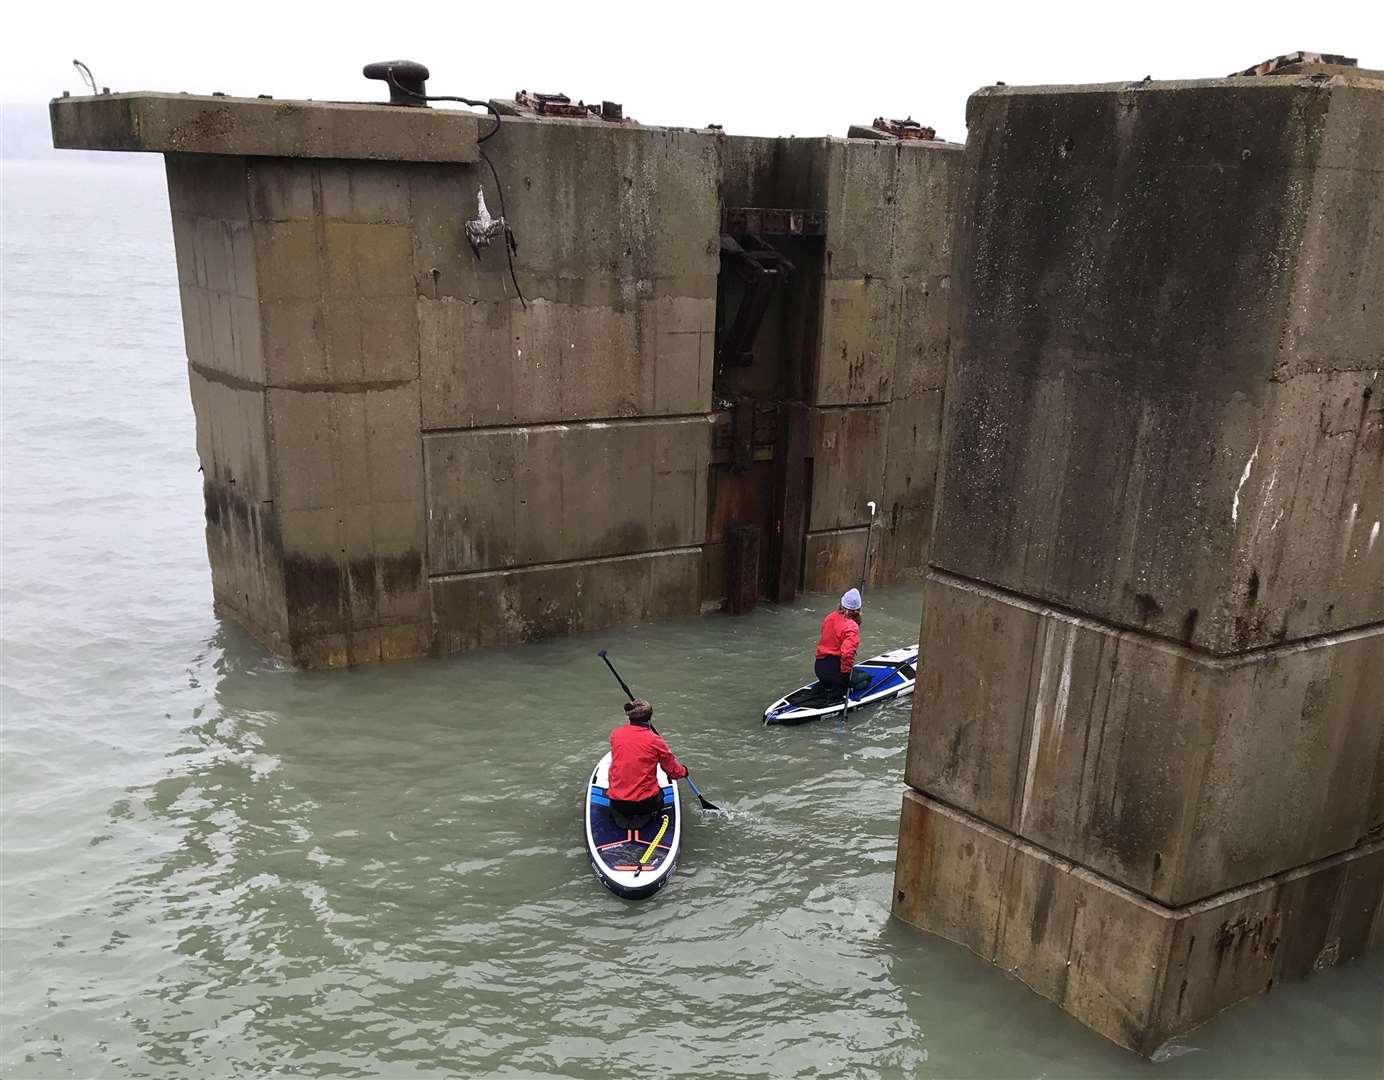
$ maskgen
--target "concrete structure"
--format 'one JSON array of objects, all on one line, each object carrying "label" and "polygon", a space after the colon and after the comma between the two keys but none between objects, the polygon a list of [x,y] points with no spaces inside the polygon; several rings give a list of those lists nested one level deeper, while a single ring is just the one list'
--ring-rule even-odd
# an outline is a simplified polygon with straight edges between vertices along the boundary
[{"label": "concrete structure", "polygon": [[[528,638],[841,587],[856,575],[866,537],[866,499],[883,506],[872,584],[926,576],[920,676],[906,770],[893,910],[904,920],[970,946],[1111,1039],[1142,1054],[1276,980],[1327,967],[1384,942],[1384,93],[1380,74],[1301,56],[1250,69],[1267,74],[1201,82],[986,89],[971,98],[967,150],[918,138],[921,126],[880,121],[844,139],[763,139],[648,127],[540,94],[491,103],[502,123],[417,108],[138,94],[54,101],[57,146],[165,152],[217,601],[276,650],[308,666],[333,666]],[[520,235],[518,250],[468,247],[478,188]]]},{"label": "concrete structure", "polygon": [[[929,539],[947,333],[950,200],[959,147],[901,140],[750,139],[603,119],[566,104],[554,117],[533,97],[492,103],[505,117],[492,139],[488,117],[426,108],[138,93],[55,99],[51,107],[55,146],[165,153],[216,602],[274,650],[310,667],[328,667],[499,643],[717,608],[736,580],[736,607],[853,582],[864,550],[868,499],[882,505],[873,583],[921,578]],[[464,226],[478,215],[477,190],[518,236],[512,278],[503,240],[473,253]]]},{"label": "concrete structure", "polygon": [[1384,82],[1347,67],[1329,71],[1182,83],[983,89],[971,98],[958,210],[941,492],[925,590],[920,678],[910,738],[894,908],[902,919],[965,944],[1116,1042],[1143,1053],[1279,979],[1330,966],[1384,942],[1384,357]]}]

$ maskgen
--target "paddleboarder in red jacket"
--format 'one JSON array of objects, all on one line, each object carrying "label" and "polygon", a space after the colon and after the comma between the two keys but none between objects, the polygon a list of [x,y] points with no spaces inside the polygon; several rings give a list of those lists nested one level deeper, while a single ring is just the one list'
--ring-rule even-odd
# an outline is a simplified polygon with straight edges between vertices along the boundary
[{"label": "paddleboarder in red jacket", "polygon": [[815,670],[818,681],[826,688],[845,694],[847,685],[856,690],[868,684],[871,678],[865,673],[854,671],[855,659],[859,644],[859,625],[863,600],[858,589],[852,587],[842,596],[839,607],[827,615],[822,624],[816,651]]},{"label": "paddleboarder in red jacket", "polygon": [[610,736],[611,754],[607,790],[613,816],[620,827],[639,828],[663,808],[663,793],[657,778],[656,767],[661,765],[670,781],[687,777],[688,771],[675,757],[662,737],[651,729],[652,705],[644,699],[635,699],[623,705],[629,722],[612,730]]}]

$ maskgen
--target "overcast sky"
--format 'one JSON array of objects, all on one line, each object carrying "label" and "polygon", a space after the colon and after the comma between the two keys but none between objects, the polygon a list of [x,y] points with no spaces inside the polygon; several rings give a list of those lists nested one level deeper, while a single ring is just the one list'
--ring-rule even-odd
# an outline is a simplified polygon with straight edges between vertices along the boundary
[{"label": "overcast sky", "polygon": [[1384,67],[1384,4],[1374,0],[1268,2],[1060,3],[955,2],[950,4],[841,2],[822,4],[611,2],[494,4],[183,2],[17,2],[6,7],[0,44],[0,101],[36,101],[83,88],[70,60],[85,60],[100,83],[117,91],[141,89],[358,100],[383,98],[384,86],[364,81],[359,70],[367,61],[402,58],[420,60],[431,68],[430,92],[482,98],[510,96],[520,87],[624,102],[626,114],[646,123],[698,126],[714,121],[734,133],[795,135],[844,134],[848,123],[908,115],[936,128],[940,137],[964,141],[964,100],[975,87],[997,81],[1020,84],[1216,77],[1294,49],[1346,53],[1367,66]]}]

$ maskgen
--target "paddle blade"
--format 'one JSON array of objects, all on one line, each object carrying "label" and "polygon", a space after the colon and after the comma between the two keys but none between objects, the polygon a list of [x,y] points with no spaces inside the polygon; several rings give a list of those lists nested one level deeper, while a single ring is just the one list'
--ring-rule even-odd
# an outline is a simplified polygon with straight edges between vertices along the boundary
[{"label": "paddle blade", "polygon": [[705,811],[719,811],[720,808],[705,798],[689,774],[684,777],[698,799],[701,807]]}]

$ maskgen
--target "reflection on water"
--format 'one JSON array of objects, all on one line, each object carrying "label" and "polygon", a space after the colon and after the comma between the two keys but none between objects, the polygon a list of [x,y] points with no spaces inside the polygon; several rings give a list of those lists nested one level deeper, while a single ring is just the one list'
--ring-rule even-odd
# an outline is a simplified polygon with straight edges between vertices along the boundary
[{"label": "reflection on water", "polygon": [[[1378,958],[1274,991],[1180,1041],[1157,1067],[1121,1052],[964,950],[902,928],[887,916],[909,702],[798,728],[764,728],[757,720],[766,703],[806,678],[825,596],[739,619],[708,617],[452,658],[333,674],[296,673],[211,614],[196,462],[160,173],[102,169],[100,186],[75,169],[6,166],[5,268],[21,254],[27,274],[5,276],[3,698],[0,1069],[12,1076],[501,1075],[1133,1076],[1379,1076],[1384,1064],[1378,1029],[1384,965]],[[624,698],[594,652],[605,646],[635,691],[655,701],[657,725],[724,815],[689,814],[680,871],[659,897],[635,906],[612,897],[589,873],[580,834],[581,788]],[[864,630],[869,651],[916,640],[918,591],[906,589],[871,595]]]}]

